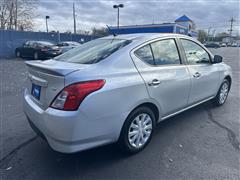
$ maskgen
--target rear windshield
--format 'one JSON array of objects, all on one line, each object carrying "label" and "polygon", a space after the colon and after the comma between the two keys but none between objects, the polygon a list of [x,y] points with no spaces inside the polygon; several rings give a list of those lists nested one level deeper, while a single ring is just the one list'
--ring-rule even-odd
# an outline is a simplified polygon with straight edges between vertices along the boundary
[{"label": "rear windshield", "polygon": [[40,45],[47,46],[53,46],[54,44],[50,42],[40,41],[35,42]]},{"label": "rear windshield", "polygon": [[112,54],[123,47],[131,43],[131,40],[113,39],[97,39],[86,43],[81,46],[75,48],[53,59],[60,61],[83,64],[93,64],[99,62]]}]

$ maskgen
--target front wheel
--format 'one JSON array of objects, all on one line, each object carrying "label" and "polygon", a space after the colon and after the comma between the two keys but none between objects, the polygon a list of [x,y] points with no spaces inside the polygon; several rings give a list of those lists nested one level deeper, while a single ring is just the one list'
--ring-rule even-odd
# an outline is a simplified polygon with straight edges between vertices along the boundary
[{"label": "front wheel", "polygon": [[33,58],[35,59],[33,60],[38,60],[39,59],[39,55],[38,52],[34,52]]},{"label": "front wheel", "polygon": [[230,83],[226,78],[221,85],[217,95],[214,100],[215,104],[218,106],[220,106],[224,104],[228,96],[228,95],[230,88]]},{"label": "front wheel", "polygon": [[152,137],[156,123],[154,114],[150,108],[146,107],[140,107],[136,109],[128,116],[128,117],[125,122],[123,127],[121,133],[118,143],[121,149],[128,153],[134,154],[139,152],[145,148],[150,141]]}]

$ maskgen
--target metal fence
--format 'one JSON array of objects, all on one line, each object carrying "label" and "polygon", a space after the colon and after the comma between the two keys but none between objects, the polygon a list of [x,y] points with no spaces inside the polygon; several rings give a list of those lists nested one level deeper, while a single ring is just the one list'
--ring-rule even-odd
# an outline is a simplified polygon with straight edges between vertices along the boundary
[{"label": "metal fence", "polygon": [[15,56],[15,49],[20,46],[25,42],[29,40],[40,40],[49,41],[55,43],[57,43],[61,41],[67,41],[86,42],[96,38],[92,36],[88,35],[77,35],[65,33],[52,32],[48,33],[44,32],[27,32],[8,30],[0,30],[0,59],[7,58],[11,58]]}]

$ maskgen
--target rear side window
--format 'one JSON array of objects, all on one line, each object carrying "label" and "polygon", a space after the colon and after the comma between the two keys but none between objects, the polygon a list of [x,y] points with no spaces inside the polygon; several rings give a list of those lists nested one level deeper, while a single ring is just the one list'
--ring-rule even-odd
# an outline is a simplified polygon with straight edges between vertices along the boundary
[{"label": "rear side window", "polygon": [[60,61],[83,64],[92,64],[97,63],[106,58],[115,52],[132,42],[131,40],[117,39],[97,39],[86,43],[71,50],[53,59]]},{"label": "rear side window", "polygon": [[149,64],[154,65],[154,61],[153,56],[152,54],[150,45],[147,45],[141,48],[136,51],[135,50],[135,55],[141,59],[143,61]]},{"label": "rear side window", "polygon": [[178,52],[174,39],[169,39],[165,40],[161,40],[153,43],[151,45],[153,53],[153,56],[155,61],[155,65],[161,65],[176,64],[180,64],[180,60]]}]

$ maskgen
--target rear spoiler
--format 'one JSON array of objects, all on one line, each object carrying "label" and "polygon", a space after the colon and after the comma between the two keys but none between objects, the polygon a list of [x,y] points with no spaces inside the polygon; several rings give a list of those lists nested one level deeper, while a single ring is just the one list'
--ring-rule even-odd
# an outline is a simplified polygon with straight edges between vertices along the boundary
[{"label": "rear spoiler", "polygon": [[[32,69],[38,71],[40,71],[47,74],[51,74],[57,76],[65,76],[73,72],[78,71],[78,69],[75,64],[75,66],[69,63],[60,62],[52,60],[47,61],[43,61],[37,60],[39,61],[25,61],[25,64]],[[66,66],[64,65],[67,64]]]}]

